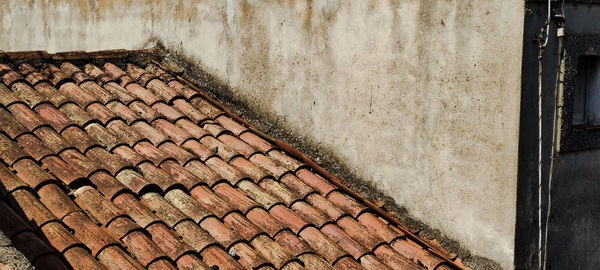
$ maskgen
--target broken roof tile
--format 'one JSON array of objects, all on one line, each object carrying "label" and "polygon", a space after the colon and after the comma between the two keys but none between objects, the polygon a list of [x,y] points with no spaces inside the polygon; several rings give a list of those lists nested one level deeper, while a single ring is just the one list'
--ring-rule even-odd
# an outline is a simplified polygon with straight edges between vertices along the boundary
[{"label": "broken roof tile", "polygon": [[[21,247],[34,265],[67,263],[75,269],[125,268],[130,269],[207,269],[211,265],[223,269],[350,269],[363,267],[369,269],[415,269],[444,267],[460,260],[442,258],[428,251],[425,240],[423,247],[378,215],[334,182],[313,172],[311,167],[276,145],[274,141],[230,113],[199,89],[164,70],[155,63],[143,67],[101,58],[128,56],[128,51],[108,51],[97,53],[76,52],[56,54],[58,61],[42,60],[42,67],[20,60],[16,73],[7,65],[0,65],[0,127],[5,135],[0,134],[0,196],[0,229],[20,242],[30,241],[33,245]],[[36,237],[35,230],[47,239],[47,243]],[[98,60],[103,66],[93,66],[91,58]],[[25,53],[29,58],[40,53]]]}]

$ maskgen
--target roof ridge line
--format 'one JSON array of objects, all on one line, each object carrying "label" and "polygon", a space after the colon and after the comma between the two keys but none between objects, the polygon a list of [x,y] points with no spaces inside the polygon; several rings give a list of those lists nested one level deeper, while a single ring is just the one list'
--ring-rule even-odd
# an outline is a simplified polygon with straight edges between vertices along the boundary
[{"label": "roof ridge line", "polygon": [[64,61],[73,60],[107,59],[121,59],[143,54],[150,55],[154,55],[158,56],[161,48],[155,47],[145,49],[137,49],[133,50],[121,49],[115,49],[91,51],[78,50],[50,53],[44,50],[14,51],[6,51],[0,50],[0,62],[9,62],[27,60]]}]

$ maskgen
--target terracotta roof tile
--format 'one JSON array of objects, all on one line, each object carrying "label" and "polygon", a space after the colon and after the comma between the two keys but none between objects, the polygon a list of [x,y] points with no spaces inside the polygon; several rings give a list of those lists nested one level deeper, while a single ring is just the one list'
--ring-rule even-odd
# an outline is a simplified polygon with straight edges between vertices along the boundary
[{"label": "terracotta roof tile", "polygon": [[281,246],[274,241],[266,235],[259,235],[251,241],[252,244],[259,253],[265,258],[273,264],[276,268],[280,268],[289,262],[297,259],[289,253]]},{"label": "terracotta roof tile", "polygon": [[177,268],[179,269],[188,270],[186,269],[193,270],[197,269],[204,270],[211,270],[208,265],[207,265],[200,259],[196,256],[191,254],[185,254],[177,260]]},{"label": "terracotta roof tile", "polygon": [[[33,160],[29,159],[21,159],[13,164],[12,168],[16,171],[16,175],[21,179],[17,182],[26,183],[30,187],[37,188],[44,184],[48,182],[56,182],[56,179],[45,171],[40,168]],[[7,178],[6,183],[10,184],[5,186],[11,190],[15,190],[14,186],[17,183],[10,179],[14,178],[13,174],[7,170],[4,166],[0,166],[0,176]],[[19,187],[23,184],[18,184]]]},{"label": "terracotta roof tile", "polygon": [[420,246],[410,240],[398,239],[391,243],[391,247],[397,252],[408,258],[413,260],[420,264],[425,265],[429,269],[435,269],[438,265],[442,263],[442,259],[427,252],[423,252],[425,251]]},{"label": "terracotta roof tile", "polygon": [[168,228],[165,224],[161,223],[154,223],[147,227],[146,229],[150,234],[154,242],[168,255],[171,260],[176,261],[182,256],[186,253],[190,253],[194,254],[193,249],[178,238],[178,234]]},{"label": "terracotta roof tile", "polygon": [[389,267],[376,257],[375,255],[371,254],[365,254],[367,255],[362,256],[359,261],[364,268],[368,270],[382,269],[387,270],[393,269]]},{"label": "terracotta roof tile", "polygon": [[28,154],[13,141],[3,135],[0,134],[0,156],[7,164],[11,165],[20,159],[27,158]]},{"label": "terracotta roof tile", "polygon": [[143,203],[165,222],[169,227],[173,227],[182,221],[190,218],[185,214],[172,205],[164,198],[158,194],[150,192],[143,195]]},{"label": "terracotta roof tile", "polygon": [[273,177],[267,173],[264,169],[260,168],[250,161],[243,157],[238,157],[231,160],[230,164],[237,168],[237,169],[250,177],[253,181],[257,183],[267,177]]},{"label": "terracotta roof tile", "polygon": [[131,110],[137,114],[137,116],[135,120],[144,120],[148,123],[152,123],[155,120],[162,117],[162,115],[157,111],[143,102],[138,100],[134,101],[128,105]]},{"label": "terracotta roof tile", "polygon": [[104,168],[100,167],[100,166],[75,149],[68,149],[60,152],[60,158],[70,165],[77,172],[86,178],[90,176],[95,172]]},{"label": "terracotta roof tile", "polygon": [[40,201],[57,217],[61,219],[67,215],[74,212],[81,211],[81,210],[64,192],[58,185],[53,184],[49,184],[41,187],[37,192],[40,197]]},{"label": "terracotta roof tile", "polygon": [[[147,161],[147,159],[143,156],[138,153],[130,147],[126,145],[122,145],[115,148],[114,148],[112,152],[118,155],[122,158],[128,162],[133,166],[136,166],[143,162]],[[146,142],[140,142],[139,144],[148,143]]]},{"label": "terracotta roof tile", "polygon": [[23,189],[19,189],[11,193],[9,199],[9,203],[13,209],[21,209],[20,213],[29,223],[33,228],[41,227],[45,224],[52,221],[59,221],[35,196],[31,191]]},{"label": "terracotta roof tile", "polygon": [[246,215],[248,219],[258,226],[272,237],[273,237],[278,233],[286,228],[284,225],[264,210],[260,208],[254,208],[249,211]]},{"label": "terracotta roof tile", "polygon": [[261,138],[257,135],[251,132],[245,132],[241,134],[240,133],[239,138],[248,144],[261,151],[265,153],[273,149],[275,149],[275,146]]},{"label": "terracotta roof tile", "polygon": [[[85,111],[91,116],[102,123],[102,125],[106,125],[113,120],[118,119],[117,116],[100,103],[97,102],[91,103],[86,107]],[[85,125],[81,125],[79,126],[83,126]]]},{"label": "terracotta roof tile", "polygon": [[313,227],[308,227],[300,232],[300,236],[310,245],[321,255],[328,261],[333,264],[336,261],[343,256],[348,254],[331,239],[317,229]]},{"label": "terracotta roof tile", "polygon": [[209,118],[214,119],[218,116],[224,113],[223,112],[223,111],[219,109],[206,100],[199,97],[193,97],[190,99],[190,103],[200,110],[203,114],[207,115]]},{"label": "terracotta roof tile", "polygon": [[218,194],[220,198],[227,202],[236,209],[240,211],[244,214],[248,212],[251,209],[255,207],[259,207],[258,203],[251,199],[240,189],[232,187],[229,183],[223,183],[223,182],[216,185],[211,189],[217,194]]},{"label": "terracotta roof tile", "polygon": [[340,270],[354,270],[365,269],[355,260],[354,260],[350,257],[343,257],[334,263],[334,268]]},{"label": "terracotta roof tile", "polygon": [[143,118],[138,115],[130,108],[125,105],[119,101],[113,101],[105,105],[107,109],[108,109],[115,114],[125,121],[128,125],[130,125],[135,121],[139,120]]},{"label": "terracotta roof tile", "polygon": [[75,125],[75,122],[62,113],[58,110],[52,105],[48,103],[43,103],[36,107],[35,110],[39,115],[42,118],[49,124],[59,133],[64,129],[69,126]]},{"label": "terracotta roof tile", "polygon": [[184,130],[176,126],[164,119],[157,119],[151,124],[155,129],[161,132],[172,140],[178,145],[180,145],[187,140],[192,138],[192,136]]},{"label": "terracotta roof tile", "polygon": [[95,258],[90,255],[88,251],[81,247],[73,247],[68,249],[62,253],[67,262],[75,269],[103,270],[107,269],[105,266],[98,262]]},{"label": "terracotta roof tile", "polygon": [[142,231],[141,228],[128,217],[126,216],[118,216],[106,226],[107,230],[118,239],[122,241],[128,236],[136,231],[138,232]]},{"label": "terracotta roof tile", "polygon": [[85,126],[89,123],[99,121],[88,115],[82,108],[77,105],[73,103],[66,103],[60,107],[59,110],[61,112],[76,123],[79,126]]},{"label": "terracotta roof tile", "polygon": [[179,164],[184,165],[191,160],[196,158],[194,155],[184,150],[173,143],[169,142],[168,142],[161,144],[159,147],[160,151],[161,151],[170,157],[176,159]]},{"label": "terracotta roof tile", "polygon": [[289,170],[294,171],[298,170],[301,167],[306,166],[305,164],[293,158],[286,154],[282,151],[278,150],[272,150],[267,153],[267,156],[277,163],[277,164],[286,168]]},{"label": "terracotta roof tile", "polygon": [[220,248],[215,246],[209,246],[201,252],[202,257],[203,257],[206,264],[211,267],[215,266],[219,268],[236,270],[234,269],[243,269],[243,266],[229,254],[224,251]]},{"label": "terracotta roof tile", "polygon": [[217,157],[217,154],[209,149],[204,145],[194,140],[189,140],[187,141],[181,145],[181,149],[182,148],[200,158],[200,161],[205,161],[210,158],[213,157]]},{"label": "terracotta roof tile", "polygon": [[301,218],[292,211],[282,205],[276,205],[270,209],[269,212],[272,216],[279,220],[279,221],[297,234],[306,226],[309,224]]},{"label": "terracotta roof tile", "polygon": [[427,269],[421,265],[417,264],[416,262],[412,261],[400,254],[399,254],[388,245],[387,244],[381,246],[374,250],[374,253],[380,261],[384,262],[388,266],[393,269]]},{"label": "terracotta roof tile", "polygon": [[358,260],[361,256],[365,255],[369,250],[364,247],[359,243],[342,230],[341,228],[336,225],[332,224],[327,224],[322,227],[321,231],[324,233],[337,244],[356,259]]},{"label": "terracotta roof tile", "polygon": [[160,258],[162,259],[155,260],[150,263],[146,268],[152,270],[171,269],[177,269],[173,266],[172,262],[169,261],[164,258]]},{"label": "terracotta roof tile", "polygon": [[[29,64],[26,60],[18,62],[16,73],[9,65],[0,64],[0,195],[0,229],[16,240],[15,244],[36,265],[52,265],[84,269],[209,269],[212,265],[224,269],[432,269],[460,263],[456,256],[445,251],[436,242],[415,239],[374,213],[385,215],[356,200],[355,194],[322,176],[327,174],[309,166],[288,152],[287,148],[258,132],[252,126],[229,112],[199,89],[152,63],[142,68],[131,63],[100,60],[105,65],[96,66],[86,59],[129,55],[127,51],[109,51],[96,54],[81,52],[55,54],[62,61],[42,60],[42,66]],[[437,257],[428,249],[434,249],[448,258]],[[66,61],[73,55],[79,55],[76,63]]]},{"label": "terracotta roof tile", "polygon": [[8,170],[4,167],[0,165],[0,176],[2,179],[2,185],[0,185],[0,197],[5,197],[7,196],[14,191],[20,189],[28,189],[30,188],[27,184],[16,177]]},{"label": "terracotta roof tile", "polygon": [[338,207],[354,217],[356,217],[364,211],[369,208],[358,202],[347,195],[342,193],[338,191],[333,191],[327,195],[327,199],[333,202]]},{"label": "terracotta roof tile", "polygon": [[83,128],[86,132],[86,133],[96,140],[100,145],[104,147],[109,151],[111,151],[118,146],[126,144],[121,142],[118,137],[109,131],[104,127],[97,123],[91,123]]},{"label": "terracotta roof tile", "polygon": [[105,196],[109,198],[113,198],[120,193],[127,192],[128,190],[127,186],[126,186],[104,171],[98,171],[88,178],[97,188]]},{"label": "terracotta roof tile", "polygon": [[287,250],[287,252],[295,256],[298,256],[305,253],[312,252],[314,253],[315,251],[310,245],[300,238],[295,234],[289,230],[284,230],[277,234],[274,238],[276,242]]},{"label": "terracotta roof tile", "polygon": [[295,202],[301,199],[301,197],[287,188],[279,182],[276,181],[271,178],[267,178],[260,182],[258,185],[271,194],[272,194],[284,202],[289,206]]},{"label": "terracotta roof tile", "polygon": [[148,267],[149,264],[154,261],[162,258],[166,258],[166,254],[160,249],[156,245],[146,234],[140,231],[134,231],[123,237],[122,241],[127,245],[128,249],[142,265]]},{"label": "terracotta roof tile", "polygon": [[133,146],[142,141],[149,141],[128,125],[122,120],[118,119],[110,122],[106,125],[107,129],[111,131],[124,143],[130,146]]},{"label": "terracotta roof tile", "polygon": [[7,237],[11,238],[21,232],[28,231],[32,230],[31,226],[29,225],[17,215],[11,207],[4,202],[0,200],[0,220],[3,220],[0,223],[0,229]]},{"label": "terracotta roof tile", "polygon": [[110,246],[101,251],[97,256],[98,260],[103,264],[109,269],[144,269],[144,267],[138,262],[132,258],[121,248],[117,246]]},{"label": "terracotta roof tile", "polygon": [[293,174],[285,174],[279,179],[284,185],[288,187],[288,189],[292,190],[300,197],[304,199],[310,194],[316,192],[316,191]]},{"label": "terracotta roof tile", "polygon": [[298,255],[298,257],[303,263],[305,267],[305,269],[334,269],[331,264],[326,261],[325,259],[318,255],[310,253],[306,253],[308,254],[304,254]]},{"label": "terracotta roof tile", "polygon": [[390,243],[397,238],[403,236],[403,235],[389,228],[387,225],[374,215],[370,213],[365,213],[357,217],[360,224],[364,225],[370,232],[376,235],[388,243]]},{"label": "terracotta roof tile", "polygon": [[336,188],[321,177],[305,169],[302,169],[297,172],[297,176],[308,185],[312,187],[313,189],[318,191],[324,196],[328,195],[331,191],[335,190]]},{"label": "terracotta roof tile", "polygon": [[281,200],[268,193],[263,189],[252,182],[248,180],[239,182],[238,186],[251,198],[266,209],[269,209],[278,204],[284,204]]},{"label": "terracotta roof tile", "polygon": [[[45,146],[53,152],[57,153],[69,148],[73,148],[67,139],[62,137],[55,131],[51,128],[47,126],[43,126],[35,129],[34,133],[38,139],[42,141]],[[77,128],[76,126],[72,128]]]},{"label": "terracotta roof tile", "polygon": [[48,123],[44,120],[28,107],[21,103],[16,103],[8,106],[8,110],[12,113],[12,116],[8,116],[4,121],[10,121],[14,125],[18,125],[14,123],[16,119],[20,124],[24,126],[31,131],[32,131],[39,127],[47,124]]},{"label": "terracotta roof tile", "polygon": [[183,99],[178,99],[173,101],[173,104],[175,108],[176,108],[183,113],[193,122],[197,124],[199,124],[208,119],[208,117],[195,108],[190,104]]},{"label": "terracotta roof tile", "polygon": [[98,191],[93,188],[89,186],[85,186],[80,188],[74,192],[75,198],[76,196],[75,202],[81,207],[89,213],[91,213],[98,221],[106,226],[110,225],[112,221],[123,215],[118,207],[117,207],[111,202],[105,199]]},{"label": "terracotta roof tile", "polygon": [[202,128],[207,131],[213,136],[215,137],[219,137],[221,135],[230,133],[230,132],[217,123],[211,120],[210,120],[208,121],[207,121],[202,124]]},{"label": "terracotta roof tile", "polygon": [[144,162],[136,165],[136,171],[140,172],[145,179],[151,183],[156,185],[160,187],[162,191],[165,191],[176,187],[181,185],[171,179],[168,173],[157,167],[153,164],[149,162]]},{"label": "terracotta roof tile", "polygon": [[98,226],[84,214],[81,212],[74,212],[62,218],[67,226],[74,230],[74,235],[84,243],[91,250],[91,254],[94,256],[98,255],[98,252],[110,245],[118,245],[118,242],[108,234],[108,232]]},{"label": "terracotta roof tile", "polygon": [[158,166],[164,161],[170,158],[171,158],[150,143],[144,141],[137,144],[133,147],[134,150],[145,158],[151,161],[154,165]]},{"label": "terracotta roof tile", "polygon": [[53,152],[46,148],[43,143],[32,134],[24,134],[17,138],[17,142],[20,146],[24,148],[25,151],[30,154],[32,158],[38,161],[44,158],[53,154]]},{"label": "terracotta roof tile", "polygon": [[292,210],[301,217],[308,222],[318,227],[322,227],[325,223],[331,222],[328,217],[321,213],[317,210],[303,201],[298,201],[291,206]]},{"label": "terracotta roof tile", "polygon": [[364,226],[359,223],[351,217],[346,216],[339,219],[337,223],[342,229],[354,239],[368,249],[373,250],[377,246],[385,242],[380,238],[371,232]]},{"label": "terracotta roof tile", "polygon": [[169,201],[171,204],[191,218],[197,223],[201,222],[202,220],[213,215],[206,209],[202,207],[200,203],[190,196],[182,191],[177,189],[173,189],[165,194],[165,199]]},{"label": "terracotta roof tile", "polygon": [[157,146],[164,142],[169,140],[169,138],[165,135],[148,124],[148,123],[140,121],[138,121],[134,123],[133,122],[132,126],[136,131],[145,137],[156,146]]},{"label": "terracotta roof tile", "polygon": [[188,133],[194,138],[198,140],[205,136],[210,135],[209,131],[203,128],[189,120],[184,118],[185,119],[180,119],[175,122],[175,125],[180,128],[184,130]]},{"label": "terracotta roof tile", "polygon": [[14,104],[18,102],[22,102],[20,99],[14,96],[9,88],[2,84],[0,84],[0,102],[4,107],[8,107],[9,105]]},{"label": "terracotta roof tile", "polygon": [[176,162],[172,160],[165,160],[160,166],[165,172],[169,173],[173,180],[185,186],[189,190],[198,185],[202,182],[202,181],[190,172],[186,170],[180,165]]},{"label": "terracotta roof tile", "polygon": [[210,167],[214,171],[219,174],[225,179],[229,181],[232,185],[236,185],[239,182],[247,177],[241,172],[223,160],[217,157],[213,157],[205,161],[206,165]]},{"label": "terracotta roof tile", "polygon": [[234,230],[242,237],[248,241],[250,241],[256,236],[264,232],[245,217],[237,212],[234,212],[226,216],[223,220],[225,223]]},{"label": "terracotta roof tile", "polygon": [[102,146],[98,142],[86,133],[79,127],[71,126],[73,127],[67,127],[61,134],[65,139],[71,142],[78,142],[73,144],[80,152],[84,153],[90,148],[94,146]]},{"label": "terracotta roof tile", "polygon": [[257,150],[248,144],[238,138],[233,136],[229,134],[224,134],[220,136],[219,135],[219,140],[228,145],[243,155],[244,155],[244,157],[248,158],[252,155],[258,152],[258,150]]},{"label": "terracotta roof tile", "polygon": [[204,183],[210,186],[212,186],[216,183],[223,178],[219,176],[219,175],[204,164],[196,160],[192,160],[184,166],[186,170],[190,172],[200,179]]},{"label": "terracotta roof tile", "polygon": [[119,84],[127,89],[130,94],[135,97],[143,101],[150,106],[157,102],[161,101],[161,99],[155,95],[149,90],[145,88],[134,82],[132,83],[129,82],[132,78],[126,75],[119,78],[120,82]]},{"label": "terracotta roof tile", "polygon": [[247,269],[255,269],[263,265],[269,264],[269,262],[259,254],[255,250],[254,248],[245,243],[237,243],[230,248],[230,254],[234,254],[234,256],[239,257],[238,262]]},{"label": "terracotta roof tile", "polygon": [[222,199],[209,188],[205,186],[199,186],[191,189],[191,195],[206,209],[208,209],[222,219],[226,215],[233,211],[235,209],[227,202]]},{"label": "terracotta roof tile", "polygon": [[86,156],[98,164],[103,164],[104,166],[103,168],[109,171],[111,175],[115,175],[122,170],[128,167],[132,167],[128,163],[117,155],[109,153],[107,150],[101,147],[93,147],[86,152]]},{"label": "terracotta roof tile", "polygon": [[24,81],[19,81],[12,85],[11,89],[12,89],[14,94],[19,97],[26,103],[29,107],[34,108],[42,103],[47,101],[44,96],[39,94],[31,87]]},{"label": "terracotta roof tile", "polygon": [[113,199],[113,203],[118,207],[125,212],[126,211],[127,215],[133,219],[137,224],[143,228],[145,228],[154,223],[163,221],[156,216],[155,216],[153,212],[149,209],[140,201],[133,195],[128,193],[124,193],[119,195]]},{"label": "terracotta roof tile", "polygon": [[207,231],[212,237],[224,247],[227,248],[231,247],[233,244],[241,240],[241,236],[235,232],[232,228],[220,221],[214,217],[209,217],[204,219],[199,223],[200,227]]},{"label": "terracotta roof tile", "polygon": [[176,232],[180,234],[183,238],[183,240],[195,250],[199,252],[203,251],[206,247],[217,244],[216,240],[207,232],[192,221],[188,220],[184,220],[175,226]]}]

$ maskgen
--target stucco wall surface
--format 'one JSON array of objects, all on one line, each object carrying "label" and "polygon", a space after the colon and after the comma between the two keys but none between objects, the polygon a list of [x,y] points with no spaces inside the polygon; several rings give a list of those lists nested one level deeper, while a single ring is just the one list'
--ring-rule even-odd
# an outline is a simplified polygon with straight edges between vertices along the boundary
[{"label": "stucco wall surface", "polygon": [[41,49],[51,51],[140,48],[151,38],[160,38],[170,48],[181,52],[232,87],[234,97],[246,102],[256,111],[276,114],[298,133],[334,151],[358,175],[382,188],[415,216],[457,240],[474,253],[494,259],[507,268],[512,267],[516,197],[517,147],[523,17],[523,0],[452,1],[448,0],[348,1],[223,1],[219,0],[161,1],[124,0],[82,1],[38,1],[4,0],[0,2],[0,48],[6,50]]}]

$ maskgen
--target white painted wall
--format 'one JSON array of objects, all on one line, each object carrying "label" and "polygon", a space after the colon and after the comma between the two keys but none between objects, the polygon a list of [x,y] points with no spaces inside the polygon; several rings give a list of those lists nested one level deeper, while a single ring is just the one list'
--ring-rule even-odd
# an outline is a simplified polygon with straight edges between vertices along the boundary
[{"label": "white painted wall", "polygon": [[187,1],[105,0],[101,1],[38,1],[0,0],[0,48],[6,50],[24,50],[39,49],[51,51],[88,50],[142,47],[150,37],[158,37],[170,47],[181,51],[207,70],[233,87],[235,97],[245,101],[258,112],[270,112],[284,117],[292,129],[334,151],[359,175],[381,187],[414,215],[457,240],[474,253],[498,260],[506,269],[512,266],[516,200],[517,147],[523,14],[523,0],[450,1],[429,0],[367,1],[252,1],[191,0]]}]

